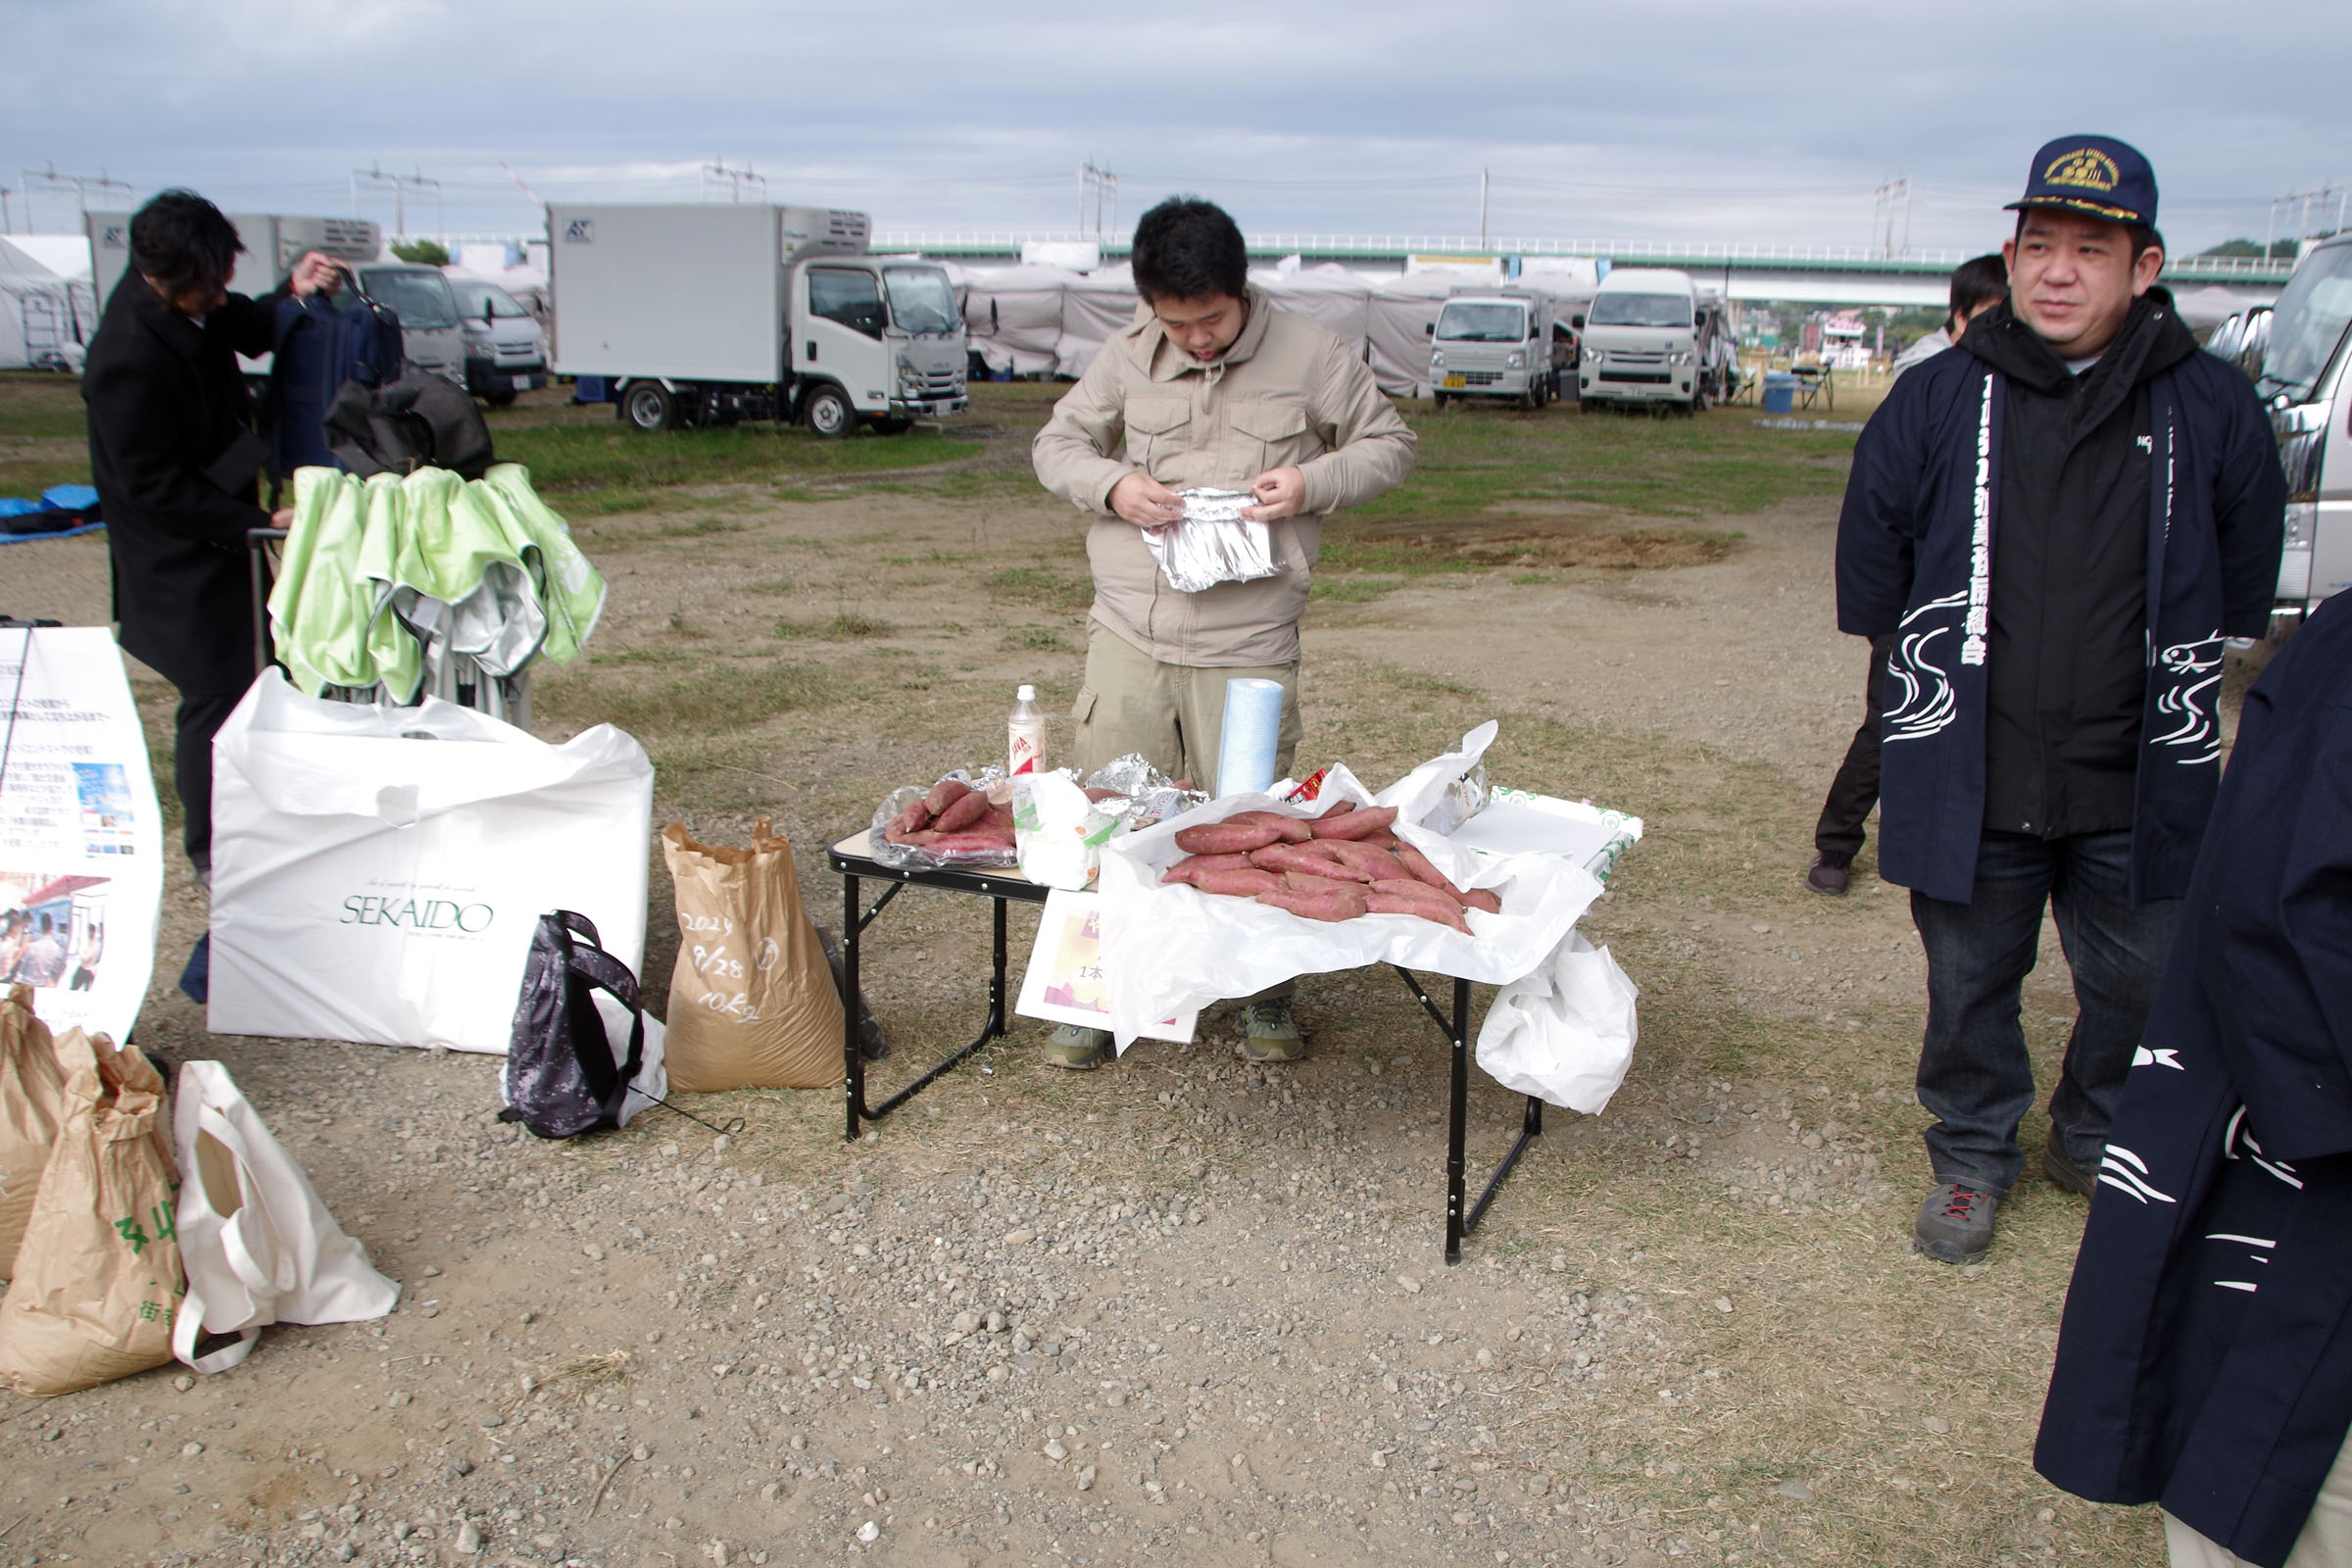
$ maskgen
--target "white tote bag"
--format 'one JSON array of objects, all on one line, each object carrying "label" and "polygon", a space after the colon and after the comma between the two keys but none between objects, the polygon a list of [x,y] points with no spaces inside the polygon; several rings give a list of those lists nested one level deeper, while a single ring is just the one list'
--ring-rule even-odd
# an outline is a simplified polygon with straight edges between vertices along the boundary
[{"label": "white tote bag", "polygon": [[[172,1328],[176,1358],[202,1373],[222,1372],[245,1359],[263,1327],[281,1322],[311,1324],[363,1321],[389,1313],[401,1288],[371,1266],[362,1246],[343,1231],[218,1060],[190,1060],[181,1065],[174,1107],[173,1142],[182,1178],[176,1205],[177,1239],[188,1286]],[[203,1333],[238,1333],[238,1343],[199,1357],[194,1348]]]},{"label": "white tote bag", "polygon": [[272,669],[256,682],[216,738],[209,1026],[215,1032],[505,1053],[529,944],[540,914],[557,907],[584,913],[603,933],[606,949],[633,970],[640,966],[646,919],[653,769],[640,745],[610,725],[597,725],[559,747],[479,712],[432,699],[416,708],[351,705],[304,697]]}]

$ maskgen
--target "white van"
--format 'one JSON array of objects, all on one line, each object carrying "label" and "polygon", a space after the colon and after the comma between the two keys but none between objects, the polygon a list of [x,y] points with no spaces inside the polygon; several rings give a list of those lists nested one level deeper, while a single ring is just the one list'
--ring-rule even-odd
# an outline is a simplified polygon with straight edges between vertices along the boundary
[{"label": "white van", "polygon": [[2352,233],[2318,242],[2306,250],[2269,318],[2256,391],[2266,400],[2287,479],[2285,536],[2273,629],[2285,632],[2329,597],[2352,586],[2352,431],[2343,413],[2352,388]]},{"label": "white van", "polygon": [[458,301],[466,342],[466,380],[468,391],[497,408],[511,405],[521,391],[543,389],[548,383],[546,344],[542,328],[524,306],[498,284],[480,279],[453,275],[450,280]]},{"label": "white van", "polygon": [[1691,413],[1705,407],[1709,392],[1701,378],[1700,331],[1706,320],[1692,279],[1685,270],[1653,269],[1613,269],[1601,279],[1586,314],[1571,320],[1584,335],[1578,384],[1583,408],[1613,402],[1669,405]]}]

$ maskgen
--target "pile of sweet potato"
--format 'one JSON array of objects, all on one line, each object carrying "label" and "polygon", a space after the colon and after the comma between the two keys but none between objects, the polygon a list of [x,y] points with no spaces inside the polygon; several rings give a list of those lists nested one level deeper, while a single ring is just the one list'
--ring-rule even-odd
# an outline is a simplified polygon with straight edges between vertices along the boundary
[{"label": "pile of sweet potato", "polygon": [[1162,873],[1162,884],[1189,884],[1205,893],[1250,898],[1308,918],[1336,922],[1372,913],[1410,913],[1472,935],[1463,914],[1468,907],[1499,914],[1500,903],[1491,890],[1459,890],[1420,853],[1390,831],[1396,813],[1393,808],[1359,809],[1342,801],[1314,819],[1303,819],[1264,810],[1243,811],[1216,823],[1180,829],[1174,840],[1187,856]]},{"label": "pile of sweet potato", "polygon": [[884,836],[889,843],[924,848],[940,854],[1013,850],[1015,841],[1011,808],[992,805],[986,795],[957,780],[946,778],[888,824]]}]

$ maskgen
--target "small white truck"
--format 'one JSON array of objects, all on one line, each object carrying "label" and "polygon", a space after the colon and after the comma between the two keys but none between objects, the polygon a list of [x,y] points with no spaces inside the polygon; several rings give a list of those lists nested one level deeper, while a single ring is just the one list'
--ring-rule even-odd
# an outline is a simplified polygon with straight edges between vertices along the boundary
[{"label": "small white truck", "polygon": [[866,215],[839,210],[760,204],[603,205],[551,204],[548,209],[555,373],[604,379],[623,422],[641,431],[756,419],[803,421],[820,437],[846,436],[864,423],[886,433],[966,409],[966,334],[957,299],[943,268],[917,259],[868,256]]},{"label": "small white truck", "polygon": [[1552,297],[1534,289],[1506,288],[1457,293],[1446,301],[1431,330],[1430,385],[1438,408],[1456,397],[1512,400],[1525,412],[1539,411],[1550,401],[1555,389],[1555,357],[1566,357],[1565,338],[1554,344]]}]

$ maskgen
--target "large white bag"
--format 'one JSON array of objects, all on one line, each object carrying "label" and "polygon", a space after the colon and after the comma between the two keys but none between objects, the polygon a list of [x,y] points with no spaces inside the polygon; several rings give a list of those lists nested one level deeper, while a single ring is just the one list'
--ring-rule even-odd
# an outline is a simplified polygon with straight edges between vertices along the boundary
[{"label": "large white bag", "polygon": [[257,681],[215,740],[210,1027],[213,1032],[505,1052],[526,955],[539,914],[560,907],[589,916],[613,955],[635,971],[644,942],[653,768],[636,741],[606,724],[556,747],[490,716],[433,699],[416,708],[352,705],[304,697],[272,669]]},{"label": "large white bag", "polygon": [[[370,1265],[363,1247],[343,1232],[297,1165],[273,1138],[220,1061],[189,1060],[178,1071],[172,1139],[182,1179],[176,1201],[176,1231],[188,1288],[173,1324],[172,1348],[178,1359],[202,1373],[221,1372],[245,1360],[262,1328],[277,1323],[318,1324],[369,1320],[390,1312],[401,1288]],[[200,1333],[237,1333],[238,1343],[199,1357],[194,1351]]]},{"label": "large white bag", "polygon": [[1637,988],[1604,947],[1597,948],[1572,930],[1548,960],[1525,976],[1502,987],[1490,1007],[1475,1046],[1478,1064],[1504,1087],[1588,1114],[1599,1114],[1627,1075],[1637,1036]]}]

